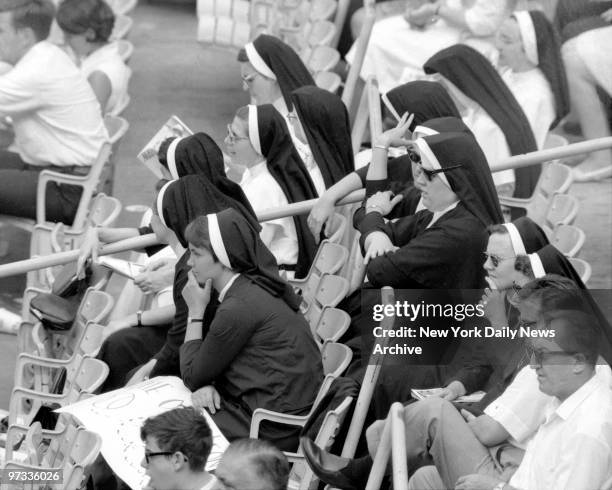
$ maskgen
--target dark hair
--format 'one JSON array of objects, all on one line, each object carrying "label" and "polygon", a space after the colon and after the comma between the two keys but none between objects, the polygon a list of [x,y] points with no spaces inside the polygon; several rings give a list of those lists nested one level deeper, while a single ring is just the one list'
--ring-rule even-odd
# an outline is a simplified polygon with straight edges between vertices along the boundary
[{"label": "dark hair", "polygon": [[51,0],[33,0],[25,5],[12,9],[12,24],[15,29],[31,28],[38,42],[44,40],[49,36],[50,30],[55,13],[55,7]]},{"label": "dark hair", "polygon": [[514,269],[519,272],[520,272],[527,277],[531,279],[535,279],[535,275],[533,271],[529,257],[526,255],[519,255],[515,258]]},{"label": "dark hair", "polygon": [[162,451],[183,453],[188,458],[189,468],[193,471],[204,471],[205,465],[212,448],[212,432],[204,416],[192,407],[179,407],[146,419],[143,423],[140,432],[141,438],[144,442],[148,436],[154,438]]},{"label": "dark hair", "polygon": [[548,274],[543,277],[530,282],[521,289],[518,294],[519,300],[527,299],[539,302],[539,308],[542,313],[554,310],[570,310],[589,311],[584,296],[585,293],[572,280],[559,275],[552,274]]},{"label": "dark hair", "polygon": [[208,220],[206,216],[202,215],[195,218],[186,228],[184,234],[185,240],[194,246],[208,250],[211,254],[214,262],[219,262],[219,260],[213,249],[208,228]]},{"label": "dark hair", "polygon": [[109,5],[103,0],[64,0],[59,6],[56,18],[58,24],[62,30],[72,34],[83,34],[90,28],[94,34],[94,39],[86,39],[90,42],[101,43],[107,42],[112,32],[115,21],[115,16]]},{"label": "dark hair", "polygon": [[237,57],[237,61],[240,62],[247,62],[251,61],[249,59],[245,48],[241,48],[238,53]]},{"label": "dark hair", "polygon": [[225,458],[235,454],[248,457],[257,475],[266,485],[266,490],[285,490],[288,484],[290,467],[286,457],[282,452],[271,443],[265,440],[253,439],[244,438],[233,441],[226,450],[223,456]]},{"label": "dark hair", "polygon": [[500,224],[494,224],[487,226],[486,231],[487,231],[489,235],[498,234],[507,234],[509,233],[508,228]]},{"label": "dark hair", "polygon": [[582,311],[572,310],[553,310],[544,314],[542,318],[542,323],[537,328],[554,330],[556,332],[555,341],[565,352],[570,352],[583,354],[587,363],[593,366],[596,364],[599,353],[600,336],[599,331],[596,326],[598,321],[592,316]]}]

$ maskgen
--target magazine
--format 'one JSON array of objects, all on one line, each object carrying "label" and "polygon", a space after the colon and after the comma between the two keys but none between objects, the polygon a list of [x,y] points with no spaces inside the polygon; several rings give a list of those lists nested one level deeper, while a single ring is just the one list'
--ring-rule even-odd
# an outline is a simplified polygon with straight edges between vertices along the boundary
[{"label": "magazine", "polygon": [[[420,389],[412,389],[411,392],[412,397],[418,400],[433,396],[437,396],[441,393],[444,388],[438,387],[440,388]],[[471,403],[480,401],[484,397],[486,393],[483,391],[477,391],[468,395],[461,396],[452,401],[458,402]]]},{"label": "magazine", "polygon": [[138,154],[138,159],[159,179],[163,179],[162,166],[158,160],[158,151],[160,146],[167,138],[176,137],[185,137],[193,134],[190,128],[181,121],[176,115],[172,115]]}]

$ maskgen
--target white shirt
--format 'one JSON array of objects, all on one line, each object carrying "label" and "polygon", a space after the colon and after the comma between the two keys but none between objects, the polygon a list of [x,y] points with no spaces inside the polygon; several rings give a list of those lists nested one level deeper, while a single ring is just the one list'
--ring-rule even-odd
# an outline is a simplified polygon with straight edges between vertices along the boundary
[{"label": "white shirt", "polygon": [[0,115],[12,117],[15,139],[11,150],[16,151],[25,162],[33,165],[84,166],[91,165],[97,156],[102,145],[108,138],[97,99],[87,81],[65,52],[45,40],[34,45],[9,72],[0,77]]},{"label": "white shirt", "polygon": [[543,411],[544,421],[535,435],[528,443],[524,457],[519,467],[510,480],[509,485],[520,490],[584,490],[609,489],[612,484],[612,392],[607,384],[599,377],[595,375],[563,402],[551,397]]},{"label": "white shirt", "polygon": [[[268,170],[266,161],[245,170],[240,185],[254,210],[258,214],[267,209],[276,208],[288,205],[288,200],[278,183],[272,176]],[[276,259],[278,265],[293,265],[297,263],[298,253],[298,245],[297,234],[293,218],[287,217],[261,223],[262,229],[260,235],[263,242],[270,250]]]},{"label": "white shirt", "polygon": [[128,93],[128,84],[130,76],[130,70],[125,64],[120,56],[117,42],[107,44],[94,51],[88,56],[81,61],[81,70],[87,79],[94,71],[99,71],[105,74],[109,79],[111,86],[111,93],[103,112],[106,113],[111,113],[119,106],[125,103]]},{"label": "white shirt", "polygon": [[218,298],[220,304],[224,299],[227,292],[231,286],[239,276],[241,274],[237,273],[236,272],[229,280],[219,293],[219,297]]},{"label": "white shirt", "polygon": [[[509,442],[518,447],[525,448],[529,439],[537,430],[544,421],[544,414],[545,408],[553,398],[541,392],[535,371],[529,366],[525,366],[519,372],[515,378],[499,397],[486,407],[484,413],[490,416],[504,427],[510,435]],[[610,387],[612,376],[612,372],[607,364],[597,364],[596,369],[596,376],[606,386]]]}]

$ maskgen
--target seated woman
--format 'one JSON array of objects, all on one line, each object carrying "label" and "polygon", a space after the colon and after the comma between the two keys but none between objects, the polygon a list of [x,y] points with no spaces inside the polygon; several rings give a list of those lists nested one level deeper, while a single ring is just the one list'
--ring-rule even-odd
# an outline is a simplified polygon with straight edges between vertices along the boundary
[{"label": "seated woman", "polygon": [[249,92],[251,103],[256,105],[271,104],[286,118],[292,108],[290,93],[303,86],[315,85],[314,79],[296,52],[288,45],[276,37],[262,33],[253,41],[247,44],[238,54],[238,58],[244,90]]},{"label": "seated woman", "polygon": [[[539,11],[517,12],[503,24],[496,39],[501,66],[506,68],[499,73],[491,63],[475,50],[466,45],[455,45],[440,52],[427,61],[424,67],[427,74],[439,73],[441,81],[448,89],[458,106],[465,122],[472,130],[483,147],[492,169],[501,161],[509,156],[535,151],[542,148],[549,130],[555,126],[569,110],[569,99],[565,74],[560,55],[558,37],[549,21]],[[540,165],[515,170],[516,182],[514,197],[530,197],[540,172]],[[511,173],[503,172],[496,177],[496,185],[506,184],[511,190],[513,179]]]},{"label": "seated woman", "polygon": [[[427,2],[414,9],[408,8],[405,15],[396,15],[376,22],[373,27],[360,74],[365,81],[370,75],[376,76],[381,92],[386,92],[402,82],[411,81],[423,75],[422,67],[425,61],[439,51],[459,42],[471,43],[490,57],[494,55],[491,38],[511,11],[513,2],[506,0],[477,0],[469,2],[465,0],[442,0],[433,2]],[[355,59],[356,44],[345,57],[351,65]]]},{"label": "seated woman", "polygon": [[[127,375],[130,383],[137,383],[145,378],[160,375],[179,375],[178,349],[183,341],[187,318],[187,310],[181,292],[187,280],[189,253],[184,251],[187,245],[184,235],[185,227],[197,216],[230,208],[242,213],[258,228],[255,215],[248,201],[237,184],[228,181],[228,188],[235,187],[226,194],[216,187],[202,174],[184,176],[178,180],[168,182],[158,193],[155,208],[159,216],[152,223],[161,242],[172,242],[179,260],[176,264],[173,285],[174,305],[158,310],[141,311],[114,322],[115,328],[122,328],[107,338],[98,356],[110,366],[110,374],[103,388],[104,392],[124,385]],[[205,319],[206,325],[211,321],[215,311],[210,308]]]},{"label": "seated woman", "polygon": [[130,76],[130,70],[123,61],[119,53],[117,43],[109,41],[115,21],[115,14],[104,0],[64,0],[59,6],[56,16],[56,20],[63,31],[66,43],[73,51],[77,58],[77,62],[93,89],[100,104],[103,114],[112,113],[124,105],[128,94],[128,84]]},{"label": "seated woman", "polygon": [[[285,206],[290,203],[316,198],[317,194],[311,178],[293,144],[285,121],[271,104],[260,106],[251,105],[240,108],[228,128],[228,135],[225,141],[227,149],[233,164],[246,167],[240,184],[257,214],[267,209]],[[315,240],[309,230],[304,216],[295,216],[291,218],[282,218],[262,223],[262,240],[276,258],[280,269],[290,272],[295,272],[295,277],[304,277],[307,273],[316,252]]]},{"label": "seated woman", "polygon": [[[319,196],[323,194],[326,189],[330,187],[354,170],[350,123],[347,109],[341,99],[336,95],[314,86],[305,86],[293,91],[290,96],[294,110],[290,115],[288,128],[292,133],[292,139],[313,180]],[[322,177],[320,181],[310,169],[313,165],[317,166]]]},{"label": "seated woman", "polygon": [[[401,202],[395,205],[388,217],[394,218],[412,214],[421,208],[416,207],[420,201],[420,191],[414,187],[411,165],[410,155],[404,155],[396,158],[390,158],[385,167],[385,175],[379,174],[375,179],[384,183],[377,182],[377,190],[391,190],[395,195],[402,194],[404,198]],[[367,165],[349,174],[331,187],[317,200],[308,217],[308,225],[314,236],[318,237],[324,227],[333,216],[336,204],[352,192],[366,187],[371,165]],[[470,130],[457,117],[440,117],[428,120],[412,128],[412,138],[417,138],[447,132],[466,132],[471,135]],[[412,122],[411,126],[418,117],[417,115]]]},{"label": "seated woman", "polygon": [[[193,391],[194,406],[207,408],[221,431],[230,441],[249,435],[252,414],[258,407],[293,415],[303,415],[309,412],[323,377],[321,356],[305,319],[298,310],[300,299],[286,282],[280,279],[274,258],[261,241],[257,231],[237,210],[227,209],[221,212],[198,217],[186,229],[185,236],[189,243],[191,273],[182,293],[190,311],[184,344],[180,348],[181,376],[186,385]],[[259,437],[271,441],[282,450],[296,450],[298,431],[293,427],[262,424]],[[219,304],[210,327],[203,329],[201,320],[207,312],[212,288],[219,293]]]}]

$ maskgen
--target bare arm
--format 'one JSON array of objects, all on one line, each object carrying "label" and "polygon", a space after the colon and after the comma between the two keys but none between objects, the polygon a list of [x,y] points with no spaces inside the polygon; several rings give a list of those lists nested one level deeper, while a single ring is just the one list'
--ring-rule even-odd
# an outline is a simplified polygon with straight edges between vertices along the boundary
[{"label": "bare arm", "polygon": [[100,104],[101,110],[103,114],[106,112],[106,106],[111,95],[112,91],[112,86],[110,81],[107,75],[100,71],[93,71],[88,78],[88,82],[89,82]]}]

